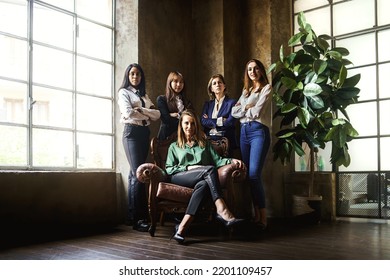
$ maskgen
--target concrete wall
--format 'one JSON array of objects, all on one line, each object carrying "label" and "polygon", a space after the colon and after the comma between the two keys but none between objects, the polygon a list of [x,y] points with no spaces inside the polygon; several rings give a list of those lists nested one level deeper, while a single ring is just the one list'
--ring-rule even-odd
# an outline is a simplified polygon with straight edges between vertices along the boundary
[{"label": "concrete wall", "polygon": [[[276,0],[116,0],[116,27],[115,42],[116,56],[115,95],[122,81],[124,72],[129,63],[138,62],[143,67],[146,77],[147,91],[153,101],[164,91],[167,76],[170,71],[175,70],[182,72],[185,78],[187,93],[199,114],[204,103],[208,98],[206,88],[210,76],[219,72],[225,76],[230,96],[236,98],[240,97],[245,64],[251,58],[258,58],[268,66],[278,55],[280,44],[285,44],[290,36],[291,1]],[[0,172],[0,217],[8,221],[55,222],[59,221],[80,223],[116,221],[122,221],[126,210],[126,195],[129,166],[123,150],[122,139],[123,126],[119,122],[119,111],[115,103],[115,149],[116,173],[39,173],[34,172],[20,173]],[[264,172],[269,216],[280,217],[285,216],[283,178],[289,170],[272,161],[272,154],[270,150]],[[152,135],[156,135],[159,122],[151,124]],[[278,128],[278,124],[274,123],[273,128]]]}]

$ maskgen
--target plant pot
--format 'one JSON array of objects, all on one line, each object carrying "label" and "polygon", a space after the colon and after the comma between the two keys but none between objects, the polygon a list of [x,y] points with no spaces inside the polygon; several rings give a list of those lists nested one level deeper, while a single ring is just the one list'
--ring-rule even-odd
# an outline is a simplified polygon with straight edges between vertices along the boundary
[{"label": "plant pot", "polygon": [[304,196],[293,195],[293,199],[292,212],[294,219],[300,222],[311,224],[316,224],[320,223],[321,219],[321,212],[322,196],[314,196],[310,197]]}]

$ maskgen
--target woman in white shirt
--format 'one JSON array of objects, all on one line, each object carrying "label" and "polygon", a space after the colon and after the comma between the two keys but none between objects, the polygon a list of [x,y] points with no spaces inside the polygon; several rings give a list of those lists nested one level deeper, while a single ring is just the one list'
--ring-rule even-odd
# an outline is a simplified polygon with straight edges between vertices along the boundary
[{"label": "woman in white shirt", "polygon": [[248,177],[251,184],[251,190],[254,209],[254,222],[260,229],[264,229],[267,224],[264,187],[261,176],[265,160],[270,144],[270,135],[269,128],[271,124],[271,115],[272,89],[267,77],[264,65],[258,59],[251,59],[246,65],[244,77],[244,86],[242,94],[236,105],[232,109],[232,115],[240,120],[240,147],[243,162],[247,165],[248,171]]},{"label": "woman in white shirt", "polygon": [[140,65],[133,63],[128,66],[125,72],[122,84],[118,92],[118,103],[121,114],[120,122],[124,123],[123,140],[124,149],[130,166],[130,171],[128,181],[128,196],[129,202],[128,223],[133,226],[133,229],[144,232],[148,231],[149,227],[147,222],[148,214],[146,190],[145,185],[137,180],[136,173],[137,167],[146,161],[149,150],[149,143],[150,131],[149,126],[151,121],[157,121],[160,117],[160,112],[154,108],[154,105],[146,93],[145,88],[145,78],[144,73]]}]

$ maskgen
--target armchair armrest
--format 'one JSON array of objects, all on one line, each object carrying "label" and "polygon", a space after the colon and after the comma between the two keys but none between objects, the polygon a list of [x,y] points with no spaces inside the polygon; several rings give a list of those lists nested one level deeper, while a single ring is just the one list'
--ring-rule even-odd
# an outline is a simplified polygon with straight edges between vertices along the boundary
[{"label": "armchair armrest", "polygon": [[166,180],[167,176],[164,170],[158,166],[152,163],[145,163],[141,165],[137,168],[137,170],[136,175],[138,180],[143,183],[149,183],[150,181],[154,181],[158,182]]},{"label": "armchair armrest", "polygon": [[232,163],[221,167],[218,169],[218,173],[221,186],[226,186],[226,184],[228,180],[232,180],[234,182],[241,182],[245,180],[246,179],[247,171],[245,164],[240,168],[236,165]]}]

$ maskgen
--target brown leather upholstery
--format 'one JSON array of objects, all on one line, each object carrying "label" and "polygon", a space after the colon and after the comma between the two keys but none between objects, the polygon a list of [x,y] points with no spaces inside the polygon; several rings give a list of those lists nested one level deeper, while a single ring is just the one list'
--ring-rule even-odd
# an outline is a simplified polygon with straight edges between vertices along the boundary
[{"label": "brown leather upholstery", "polygon": [[[165,172],[165,166],[169,145],[177,139],[174,137],[161,141],[154,137],[151,141],[151,155],[154,163],[146,163],[141,165],[137,170],[137,178],[142,182],[148,184],[148,205],[151,223],[149,233],[154,236],[159,213],[163,214],[169,212],[183,213],[186,208],[193,191],[193,189],[177,185],[171,183],[167,183],[167,176]],[[224,192],[224,197],[228,205],[235,199],[229,196],[230,190],[233,186],[233,182],[244,181],[246,176],[246,167],[240,168],[233,164],[228,164],[218,169],[219,179]],[[225,137],[217,141],[210,140],[214,148],[220,155],[225,156],[228,154],[228,141]],[[161,218],[159,223],[163,224],[163,218]]]}]

